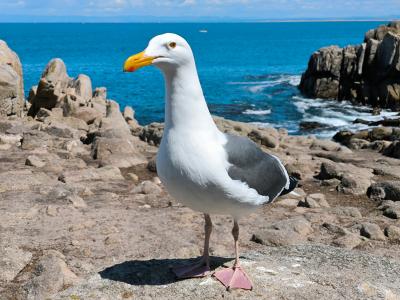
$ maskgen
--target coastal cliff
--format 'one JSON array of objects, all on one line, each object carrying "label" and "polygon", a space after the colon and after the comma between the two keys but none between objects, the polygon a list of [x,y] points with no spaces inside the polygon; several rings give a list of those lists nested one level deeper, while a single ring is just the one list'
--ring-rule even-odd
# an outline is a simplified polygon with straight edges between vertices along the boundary
[{"label": "coastal cliff", "polygon": [[400,110],[400,21],[394,21],[366,32],[364,40],[360,45],[352,45],[341,48],[337,46],[331,46],[322,48],[312,54],[309,60],[307,70],[303,73],[299,87],[300,91],[307,97],[328,99],[349,100],[359,104],[364,104],[382,108],[389,108],[395,110]]},{"label": "coastal cliff", "polygon": [[[8,107],[0,117],[0,299],[235,299],[399,299],[400,293],[400,161],[382,150],[393,145],[394,127],[373,127],[365,134],[339,133],[335,141],[321,140],[311,136],[291,136],[283,129],[265,128],[215,117],[215,122],[221,131],[248,137],[260,145],[263,150],[281,158],[290,174],[301,180],[295,195],[286,195],[241,221],[240,237],[243,254],[242,264],[253,280],[254,291],[227,291],[212,277],[177,281],[170,269],[171,265],[182,264],[201,254],[203,229],[202,215],[181,205],[168,195],[157,176],[155,158],[163,132],[163,123],[157,123],[141,126],[135,119],[134,109],[128,106],[121,111],[117,102],[107,98],[106,87],[93,88],[89,77],[82,74],[72,79],[62,59],[53,59],[46,65],[37,86],[32,87],[27,102],[21,102],[22,73],[18,64],[16,70],[2,66],[16,76],[0,77],[7,89],[0,89],[0,107]],[[231,219],[225,216],[212,216],[215,227],[211,239],[212,269],[218,269],[232,262]]]}]

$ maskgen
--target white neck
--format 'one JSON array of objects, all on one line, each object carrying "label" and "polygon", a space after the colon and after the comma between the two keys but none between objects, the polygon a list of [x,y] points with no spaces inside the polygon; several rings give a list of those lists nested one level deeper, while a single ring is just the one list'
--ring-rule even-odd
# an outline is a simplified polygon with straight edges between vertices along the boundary
[{"label": "white neck", "polygon": [[208,130],[213,129],[217,129],[206,104],[194,61],[193,63],[178,67],[177,69],[164,70],[165,86],[166,90],[165,103],[165,130],[168,130],[172,128],[181,129],[187,128],[199,130],[204,129]]}]

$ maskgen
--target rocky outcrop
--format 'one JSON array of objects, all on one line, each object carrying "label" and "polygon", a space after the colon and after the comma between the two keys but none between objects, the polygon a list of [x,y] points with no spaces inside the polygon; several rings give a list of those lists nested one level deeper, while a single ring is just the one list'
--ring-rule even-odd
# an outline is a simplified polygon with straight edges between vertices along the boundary
[{"label": "rocky outcrop", "polygon": [[396,21],[369,31],[365,35],[364,43],[358,45],[353,45],[342,48],[335,46],[324,47],[312,54],[309,61],[307,70],[303,73],[299,88],[306,97],[328,99],[349,100],[361,104],[367,104],[376,107],[389,108],[400,111],[400,21]]},{"label": "rocky outcrop", "polygon": [[336,141],[352,149],[368,149],[380,152],[387,156],[395,158],[400,158],[400,127],[384,127],[380,126],[375,128],[362,130],[354,132],[348,130],[344,130],[337,132],[333,138]]},{"label": "rocky outcrop", "polygon": [[16,53],[12,51],[4,41],[0,40],[0,117],[12,115],[16,115],[20,116],[22,114],[24,107],[24,93],[22,69],[21,63]]},{"label": "rocky outcrop", "polygon": [[[333,141],[320,140],[312,136],[291,136],[283,129],[279,130],[213,117],[220,131],[248,137],[259,144],[262,150],[277,156],[282,160],[289,173],[300,180],[298,189],[240,221],[240,232],[242,264],[254,283],[254,291],[227,291],[212,277],[177,281],[169,268],[174,265],[185,264],[202,253],[203,215],[184,207],[169,196],[156,174],[155,157],[163,131],[163,124],[152,124],[143,128],[135,121],[133,108],[125,108],[123,115],[117,102],[107,99],[106,88],[92,89],[89,77],[82,75],[72,80],[67,74],[64,64],[59,60],[53,60],[46,69],[38,87],[32,89],[30,99],[35,112],[30,116],[7,116],[0,119],[0,299],[109,299],[156,298],[175,299],[222,298],[264,299],[275,298],[330,298],[363,299],[384,297],[395,300],[400,294],[398,241],[400,161],[368,149],[349,148]],[[227,217],[212,215],[215,229],[212,234],[211,267],[218,269],[233,263],[229,258],[233,252],[232,237],[228,232],[232,224]],[[364,134],[370,143],[381,141],[390,143],[395,129],[380,128]]]},{"label": "rocky outcrop", "polygon": [[[277,148],[279,145],[280,134],[275,128],[269,127],[260,127],[250,124],[229,120],[225,119],[221,117],[214,116],[213,119],[220,131],[227,133],[246,136],[255,142],[262,146],[270,148]],[[158,146],[160,144],[164,128],[164,124],[155,122],[145,126],[138,132],[138,136],[144,141],[148,142],[149,144]]]},{"label": "rocky outcrop", "polygon": [[91,81],[88,76],[81,74],[75,79],[69,77],[64,62],[57,58],[50,61],[46,67],[37,86],[33,87],[30,92],[28,100],[31,106],[28,112],[29,116],[35,117],[42,107],[49,110],[56,108],[61,108],[64,116],[70,116],[79,118],[90,124],[97,120],[99,121],[106,113],[106,91],[100,95],[93,93]]}]

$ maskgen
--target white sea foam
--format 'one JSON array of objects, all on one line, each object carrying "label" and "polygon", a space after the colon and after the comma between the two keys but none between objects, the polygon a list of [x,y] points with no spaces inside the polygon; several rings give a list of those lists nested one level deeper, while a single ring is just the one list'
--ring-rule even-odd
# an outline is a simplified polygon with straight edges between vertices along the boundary
[{"label": "white sea foam", "polygon": [[382,110],[381,114],[375,116],[371,114],[371,108],[366,106],[356,106],[347,101],[340,102],[335,100],[315,99],[311,99],[295,96],[293,98],[293,102],[297,109],[303,116],[301,121],[312,122],[317,122],[326,125],[327,129],[317,133],[318,136],[324,138],[330,138],[339,130],[343,129],[354,130],[359,130],[369,128],[371,127],[367,125],[358,123],[354,124],[353,121],[358,118],[359,118],[369,121],[376,121],[386,117],[393,117],[398,113],[387,110]]},{"label": "white sea foam", "polygon": [[263,110],[255,110],[247,109],[241,113],[244,113],[242,114],[253,115],[267,115],[271,113],[271,109]]},{"label": "white sea foam", "polygon": [[289,84],[294,86],[298,86],[299,85],[301,80],[301,76],[299,75],[292,75],[288,76],[289,80]]},{"label": "white sea foam", "polygon": [[271,79],[267,80],[244,81],[228,82],[227,83],[227,84],[234,85],[241,85],[250,86],[249,89],[251,92],[255,93],[259,92],[265,88],[269,87],[273,87],[281,84],[285,84],[285,83],[293,86],[297,86],[300,82],[301,76],[297,75],[281,75],[277,76],[271,76]]}]

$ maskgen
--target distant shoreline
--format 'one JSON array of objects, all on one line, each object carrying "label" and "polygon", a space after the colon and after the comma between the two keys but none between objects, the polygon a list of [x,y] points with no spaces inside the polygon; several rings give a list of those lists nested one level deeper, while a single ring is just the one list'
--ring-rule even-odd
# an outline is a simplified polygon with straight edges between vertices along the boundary
[{"label": "distant shoreline", "polygon": [[305,19],[303,20],[242,20],[228,21],[230,20],[222,21],[162,21],[158,22],[154,21],[93,21],[62,21],[64,20],[56,21],[47,21],[43,20],[37,21],[0,21],[0,24],[232,24],[245,23],[249,24],[270,23],[343,23],[360,22],[358,23],[367,22],[384,22],[386,23],[397,19],[353,19],[349,20],[345,19],[329,20],[311,20]]},{"label": "distant shoreline", "polygon": [[313,23],[330,22],[334,23],[343,22],[389,22],[393,20],[389,19],[344,19],[324,20],[313,20],[306,19],[302,20],[272,20],[258,21],[258,23]]}]

